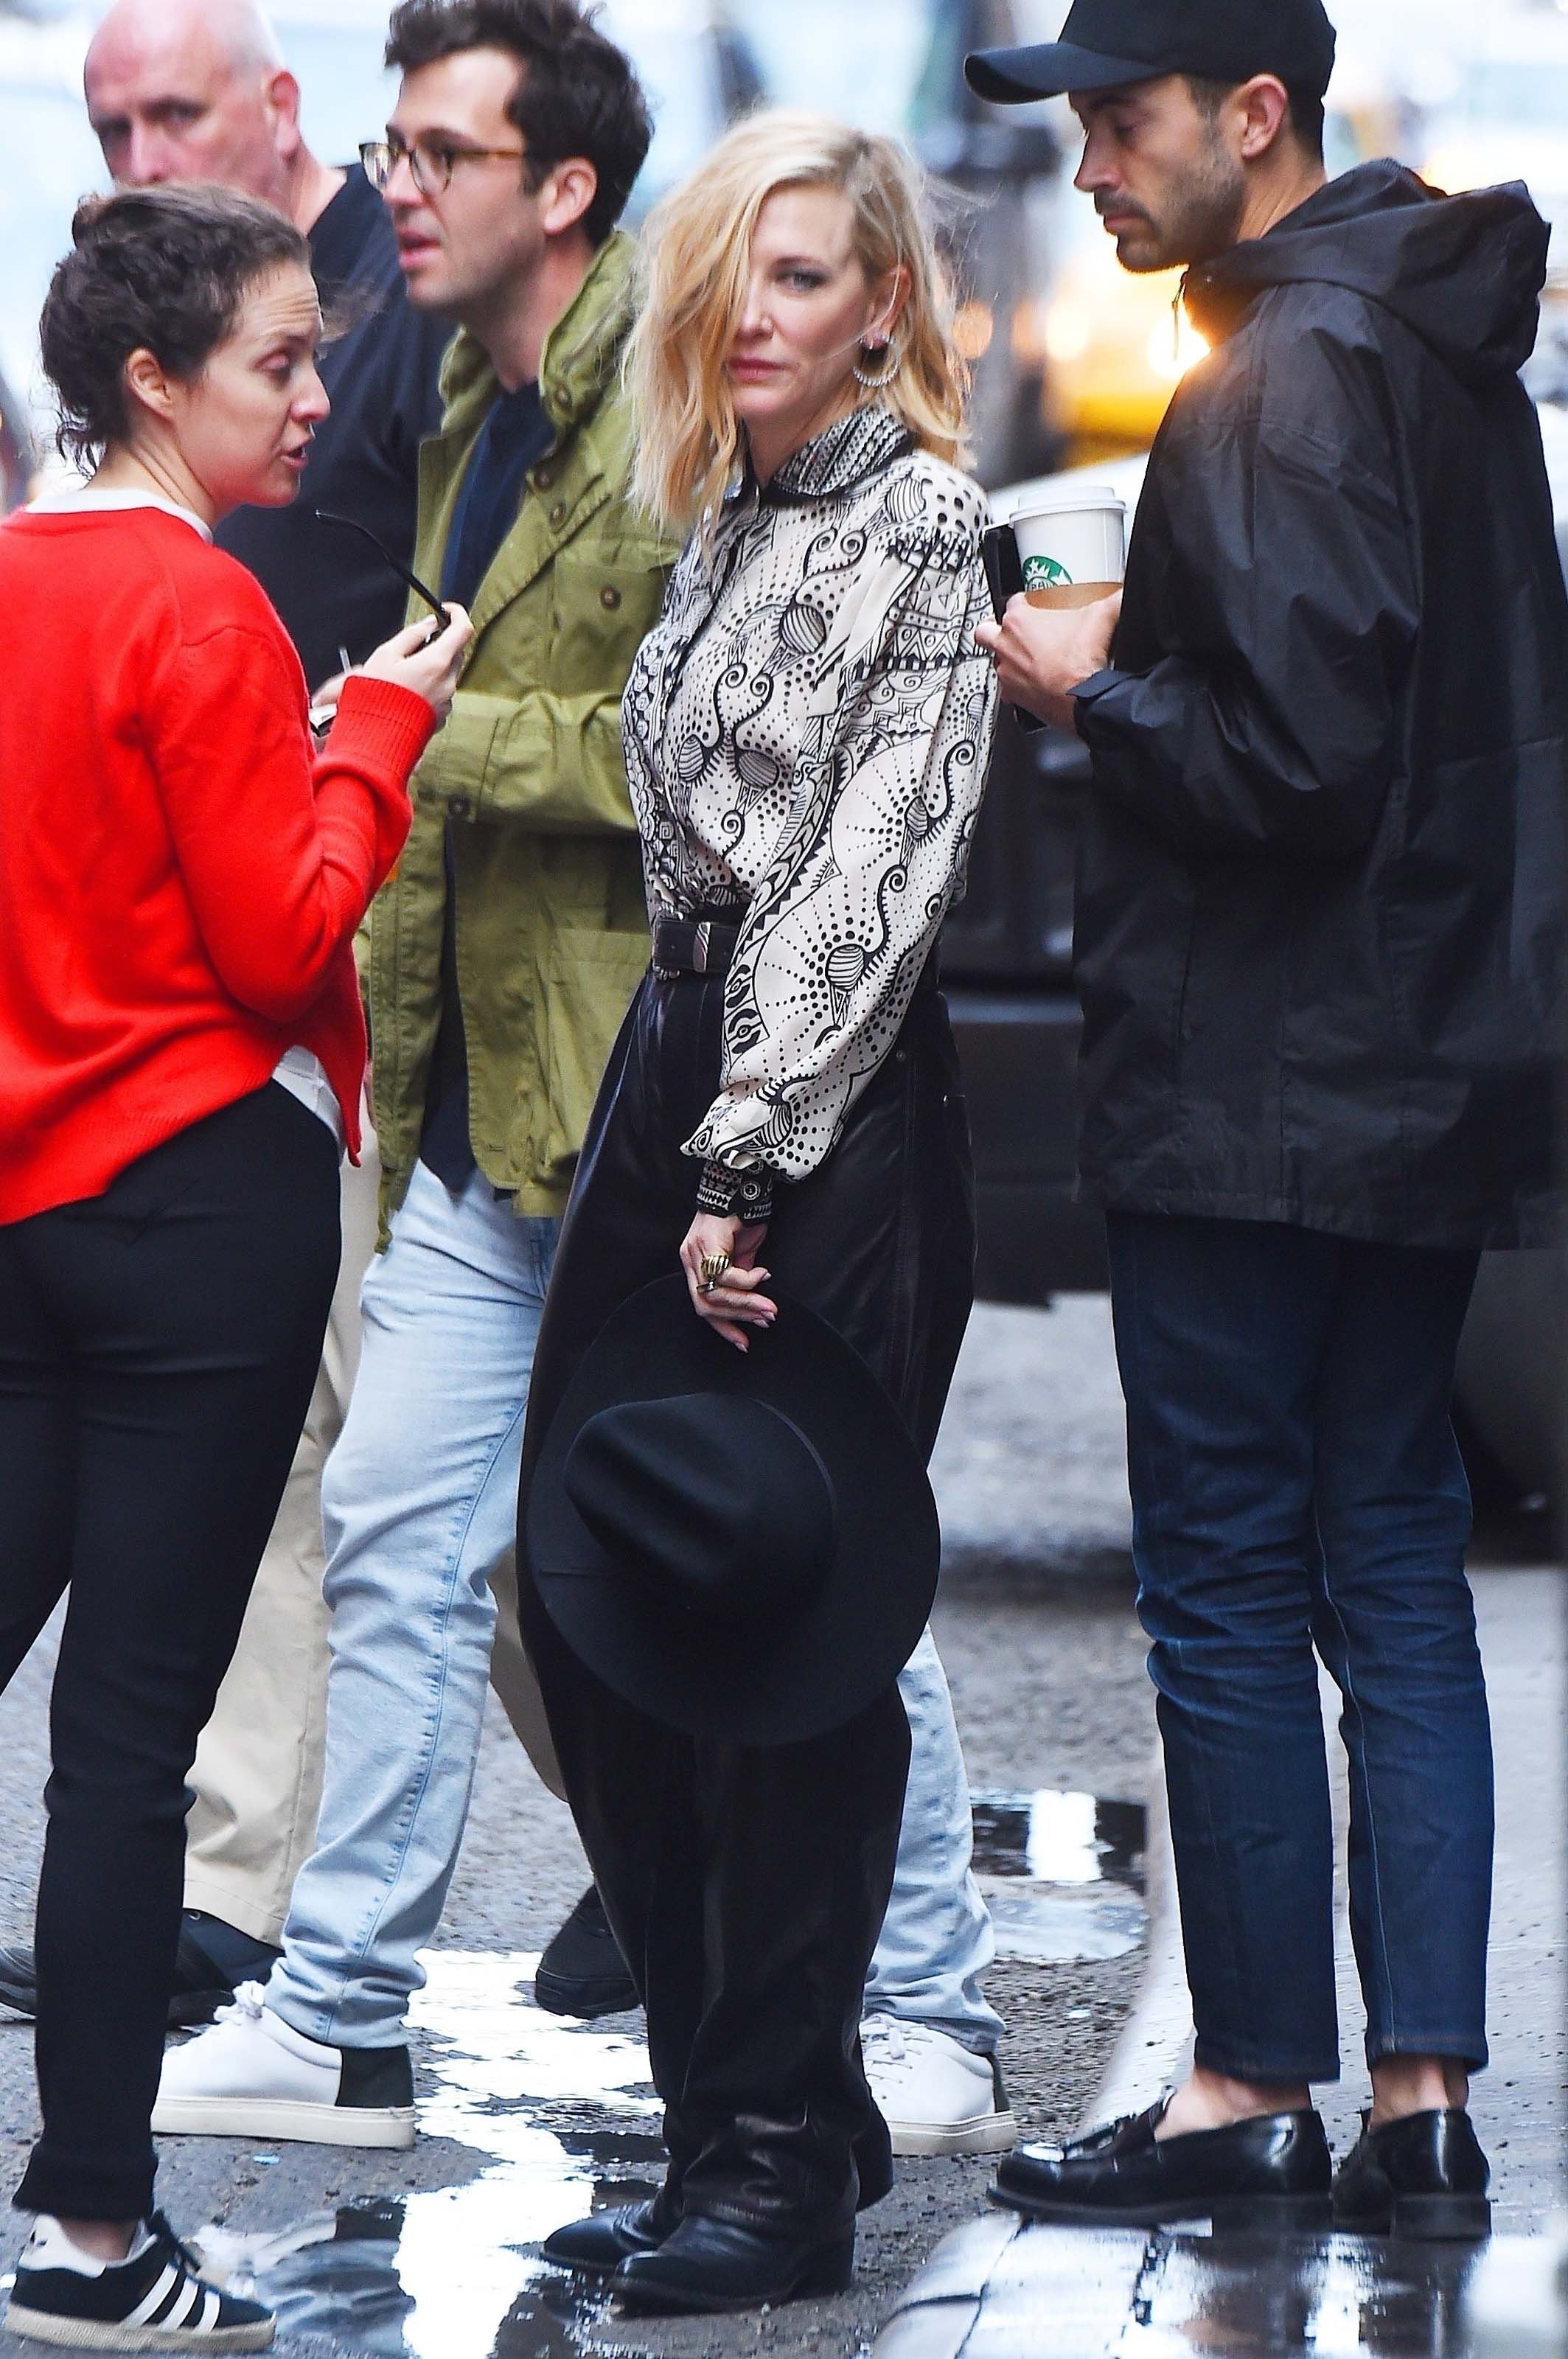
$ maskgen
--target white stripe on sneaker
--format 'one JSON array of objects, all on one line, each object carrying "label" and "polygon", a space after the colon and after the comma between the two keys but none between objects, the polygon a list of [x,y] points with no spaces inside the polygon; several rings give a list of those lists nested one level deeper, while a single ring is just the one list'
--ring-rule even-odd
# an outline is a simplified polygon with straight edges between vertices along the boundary
[{"label": "white stripe on sneaker", "polygon": [[127,2325],[143,2325],[150,2322],[172,2290],[184,2280],[184,2272],[167,2263],[158,2278],[141,2302],[126,2314],[124,2323]]},{"label": "white stripe on sneaker", "polygon": [[196,2313],[202,2309],[204,2289],[199,2281],[186,2276],[183,2280],[179,2298],[171,2303],[168,2316],[158,2323],[173,2328],[190,2328],[194,2324]]},{"label": "white stripe on sneaker", "polygon": [[221,2311],[221,2296],[210,2287],[204,2290],[203,2310],[202,2316],[198,2323],[200,2331],[204,2333],[210,2332],[216,2324]]}]

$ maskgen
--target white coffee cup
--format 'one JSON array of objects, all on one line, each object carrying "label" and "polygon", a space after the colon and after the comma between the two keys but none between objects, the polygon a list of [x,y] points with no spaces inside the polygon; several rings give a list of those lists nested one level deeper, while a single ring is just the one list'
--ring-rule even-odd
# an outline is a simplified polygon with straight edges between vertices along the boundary
[{"label": "white coffee cup", "polygon": [[1032,604],[1048,608],[1078,608],[1112,594],[1126,578],[1126,506],[1109,484],[1075,484],[1054,492],[1033,492],[1009,518],[1018,549],[1026,595]]}]

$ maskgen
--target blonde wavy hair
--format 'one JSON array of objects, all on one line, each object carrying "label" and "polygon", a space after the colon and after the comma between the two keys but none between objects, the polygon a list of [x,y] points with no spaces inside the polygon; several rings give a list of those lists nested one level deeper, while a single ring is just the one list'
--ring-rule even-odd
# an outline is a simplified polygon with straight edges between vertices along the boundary
[{"label": "blonde wavy hair", "polygon": [[933,238],[926,182],[912,156],[895,139],[871,136],[811,112],[778,109],[757,113],[734,126],[694,173],[654,209],[644,232],[642,303],[626,359],[638,433],[633,493],[641,508],[682,530],[713,514],[739,463],[744,440],[726,372],[735,327],[744,305],[753,235],[765,200],[781,187],[828,187],[841,191],[852,205],[855,252],[871,284],[900,265],[909,275],[909,291],[893,335],[896,371],[886,386],[860,389],[862,406],[879,402],[901,419],[920,447],[951,462],[962,461],[967,373],[953,341],[952,298]]}]

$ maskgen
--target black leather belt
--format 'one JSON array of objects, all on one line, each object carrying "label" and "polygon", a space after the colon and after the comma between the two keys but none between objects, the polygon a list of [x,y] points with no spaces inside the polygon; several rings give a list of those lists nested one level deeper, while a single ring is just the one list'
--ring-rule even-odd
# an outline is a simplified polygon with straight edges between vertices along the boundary
[{"label": "black leather belt", "polygon": [[731,962],[739,936],[738,925],[717,919],[688,919],[665,916],[658,919],[653,926],[652,958],[655,968],[667,973],[724,974]]}]

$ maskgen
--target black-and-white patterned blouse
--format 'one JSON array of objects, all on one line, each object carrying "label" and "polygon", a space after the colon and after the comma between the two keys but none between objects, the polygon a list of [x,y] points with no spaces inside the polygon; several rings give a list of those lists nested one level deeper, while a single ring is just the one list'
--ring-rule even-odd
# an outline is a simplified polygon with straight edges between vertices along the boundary
[{"label": "black-and-white patterned blouse", "polygon": [[622,708],[626,760],[652,916],[732,913],[741,930],[725,986],[723,1087],[685,1151],[710,1166],[702,1201],[726,1201],[738,1177],[802,1179],[831,1151],[853,1100],[891,1049],[944,914],[961,884],[985,781],[996,696],[994,666],[973,644],[990,606],[980,554],[985,502],[970,480],[920,451],[890,412],[874,407],[851,413],[795,455],[761,492],[751,483],[728,499],[710,538],[695,537],[673,573],[661,617],[635,660]]}]

